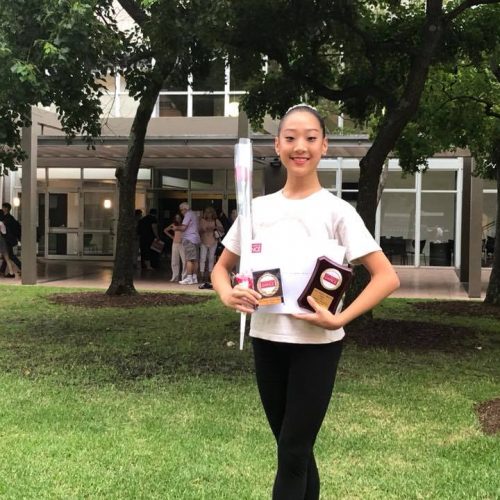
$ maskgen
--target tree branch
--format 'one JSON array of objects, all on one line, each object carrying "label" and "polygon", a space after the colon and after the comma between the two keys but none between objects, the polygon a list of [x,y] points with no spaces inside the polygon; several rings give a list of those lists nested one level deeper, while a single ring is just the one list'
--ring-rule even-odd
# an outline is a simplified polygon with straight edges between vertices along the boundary
[{"label": "tree branch", "polygon": [[138,2],[134,0],[118,0],[118,2],[122,7],[135,22],[141,27],[143,27],[144,23],[149,19],[146,13],[140,6]]},{"label": "tree branch", "polygon": [[445,23],[452,21],[457,17],[463,12],[468,9],[474,6],[484,5],[489,4],[496,4],[500,3],[500,0],[466,0],[460,4],[453,9],[445,15],[443,19]]}]

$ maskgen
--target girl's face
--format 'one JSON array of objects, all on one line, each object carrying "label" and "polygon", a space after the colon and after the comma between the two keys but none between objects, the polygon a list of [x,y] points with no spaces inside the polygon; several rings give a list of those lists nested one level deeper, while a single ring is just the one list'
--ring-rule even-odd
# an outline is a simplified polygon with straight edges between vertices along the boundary
[{"label": "girl's face", "polygon": [[327,139],[323,135],[320,123],[316,117],[311,113],[307,111],[296,111],[291,113],[283,119],[279,135],[275,140],[275,149],[287,171],[288,175],[299,177],[305,177],[311,175],[316,175],[316,170],[321,157],[326,153],[328,146]]},{"label": "girl's face", "polygon": [[174,221],[174,222],[179,223],[183,222],[182,221],[182,220],[181,216],[177,214],[176,216],[175,214]]}]

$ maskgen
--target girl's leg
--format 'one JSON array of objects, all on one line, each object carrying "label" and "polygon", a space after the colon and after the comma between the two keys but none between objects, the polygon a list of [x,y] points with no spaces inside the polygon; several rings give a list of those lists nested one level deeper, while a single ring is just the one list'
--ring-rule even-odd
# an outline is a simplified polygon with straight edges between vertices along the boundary
[{"label": "girl's leg", "polygon": [[328,407],[333,389],[338,364],[342,349],[342,341],[328,344],[318,345],[292,345],[285,411],[278,443],[278,469],[272,497],[276,500],[286,499],[290,500],[319,499],[319,479],[313,453],[313,447]]},{"label": "girl's leg", "polygon": [[174,243],[172,243],[171,256],[171,268],[172,274],[171,281],[173,281],[178,280],[179,276],[179,255],[178,244]]},{"label": "girl's leg", "polygon": [[202,244],[201,243],[200,252],[200,273],[202,273],[203,274],[205,270],[205,263],[207,255],[208,248],[206,245]]},{"label": "girl's leg", "polygon": [[273,492],[273,500],[285,499],[312,500],[319,500],[320,482],[313,451],[314,442],[326,412],[333,388],[336,371],[342,348],[342,342],[320,345],[298,345],[278,343],[252,338],[253,343],[257,382],[264,409],[272,431],[278,444],[278,469]]},{"label": "girl's leg", "polygon": [[213,269],[215,260],[215,254],[217,246],[217,242],[215,244],[209,247],[208,250],[208,272],[211,273]]},{"label": "girl's leg", "polygon": [[289,354],[287,345],[255,338],[252,338],[257,383],[259,392],[265,413],[277,443],[278,442],[285,410],[289,364]]}]

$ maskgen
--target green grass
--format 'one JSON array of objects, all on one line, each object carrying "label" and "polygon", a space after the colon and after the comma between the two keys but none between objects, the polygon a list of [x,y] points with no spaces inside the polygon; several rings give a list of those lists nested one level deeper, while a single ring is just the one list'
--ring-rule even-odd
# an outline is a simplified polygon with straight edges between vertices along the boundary
[{"label": "green grass", "polygon": [[[0,498],[221,499],[269,499],[274,470],[275,451],[254,383],[250,348],[242,352],[226,345],[230,339],[237,343],[238,315],[224,309],[215,299],[196,306],[93,310],[50,304],[45,296],[68,289],[0,287],[2,312],[0,336]],[[500,395],[500,322],[491,319],[426,316],[427,322],[468,326],[477,333],[482,349],[466,348],[457,353],[368,350],[347,344],[341,363],[336,391],[315,449],[322,479],[322,499],[416,498],[459,499],[500,498],[500,438],[482,434],[473,410],[474,404]],[[409,300],[388,300],[376,310],[376,317],[422,320],[422,313],[413,309]]]}]

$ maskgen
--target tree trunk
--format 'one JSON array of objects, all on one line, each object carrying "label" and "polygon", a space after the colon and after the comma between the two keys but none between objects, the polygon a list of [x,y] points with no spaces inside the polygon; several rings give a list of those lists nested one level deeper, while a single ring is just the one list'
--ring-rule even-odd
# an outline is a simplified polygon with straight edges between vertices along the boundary
[{"label": "tree trunk", "polygon": [[497,191],[497,205],[495,230],[496,228],[494,250],[492,268],[484,303],[500,306],[500,140],[498,140],[494,147],[493,160],[495,164]]},{"label": "tree trunk", "polygon": [[136,227],[136,221],[134,216],[136,187],[137,177],[144,151],[145,138],[148,126],[161,86],[154,82],[151,89],[142,96],[132,126],[129,138],[127,156],[125,164],[117,169],[115,174],[118,180],[119,192],[119,214],[118,218],[116,252],[111,283],[105,294],[109,295],[132,295],[137,293],[133,283],[134,273],[134,243]]},{"label": "tree trunk", "polygon": [[[423,92],[433,57],[441,41],[443,29],[442,20],[442,0],[436,0],[428,3],[427,16],[423,27],[421,49],[414,59],[409,73],[403,94],[396,105],[387,112],[373,143],[366,155],[360,162],[359,192],[357,210],[370,232],[374,235],[379,182],[385,160],[393,148],[405,127],[415,115]],[[345,305],[349,304],[362,292],[369,280],[369,274],[361,265],[355,268],[353,281],[346,296]],[[370,311],[357,320],[364,323],[371,321],[372,315]]]}]

